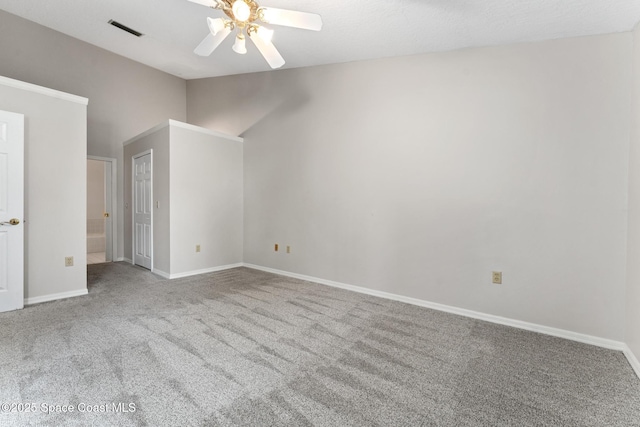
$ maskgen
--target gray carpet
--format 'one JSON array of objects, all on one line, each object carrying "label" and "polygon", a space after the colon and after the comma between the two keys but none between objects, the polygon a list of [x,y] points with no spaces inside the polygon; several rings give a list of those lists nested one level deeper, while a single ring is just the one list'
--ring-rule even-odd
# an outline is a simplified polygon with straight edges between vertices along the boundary
[{"label": "gray carpet", "polygon": [[[33,306],[21,311],[0,314],[0,402],[34,404],[37,412],[0,414],[0,425],[101,426],[203,426],[211,425],[380,426],[640,426],[640,383],[622,353],[529,332],[243,268],[170,281],[124,263],[89,265],[89,295]],[[74,413],[41,413],[42,405],[72,405]]]}]

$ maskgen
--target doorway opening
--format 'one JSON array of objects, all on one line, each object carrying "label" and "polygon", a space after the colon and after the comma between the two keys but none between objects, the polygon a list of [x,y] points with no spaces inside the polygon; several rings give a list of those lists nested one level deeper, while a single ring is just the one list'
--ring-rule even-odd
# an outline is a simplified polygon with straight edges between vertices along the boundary
[{"label": "doorway opening", "polygon": [[115,219],[115,202],[113,188],[115,188],[116,166],[116,159],[93,156],[88,156],[87,165],[87,264],[112,262],[116,252]]}]

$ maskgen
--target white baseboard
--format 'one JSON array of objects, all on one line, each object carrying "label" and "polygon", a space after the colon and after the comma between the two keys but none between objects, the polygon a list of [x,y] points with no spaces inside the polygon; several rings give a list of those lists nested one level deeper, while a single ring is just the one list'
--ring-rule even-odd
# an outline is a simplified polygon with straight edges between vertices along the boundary
[{"label": "white baseboard", "polygon": [[623,350],[624,354],[637,375],[640,379],[640,362],[630,348],[625,344]]},{"label": "white baseboard", "polygon": [[85,295],[89,294],[87,289],[81,289],[83,290],[72,291],[53,294],[46,295],[38,297],[24,298],[24,306],[31,305],[51,301]]},{"label": "white baseboard", "polygon": [[560,329],[483,313],[395,294],[342,283],[261,266],[245,263],[245,267],[317,283],[365,294],[379,297],[437,310],[489,322],[531,331],[610,349],[621,351],[625,351],[626,344],[621,342]]},{"label": "white baseboard", "polygon": [[237,264],[232,264],[191,271],[181,273],[171,274],[165,272],[157,269],[154,269],[152,272],[164,278],[169,279],[174,279],[188,277],[208,273],[226,270],[241,267],[245,264],[241,263],[235,263]]},{"label": "white baseboard", "polygon": [[152,272],[153,273],[158,275],[166,279],[170,279],[171,278],[169,274],[161,270],[157,269],[153,269]]},{"label": "white baseboard", "polygon": [[124,257],[120,257],[115,260],[117,262],[123,262],[123,261],[128,263],[132,263],[132,260]]}]

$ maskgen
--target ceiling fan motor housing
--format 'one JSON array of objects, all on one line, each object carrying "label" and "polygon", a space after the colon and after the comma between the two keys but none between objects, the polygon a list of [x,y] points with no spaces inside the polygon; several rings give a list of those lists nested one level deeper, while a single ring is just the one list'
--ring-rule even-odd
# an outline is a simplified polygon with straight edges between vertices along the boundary
[{"label": "ceiling fan motor housing", "polygon": [[[225,5],[223,10],[228,17],[233,20],[239,25],[253,22],[259,19],[259,5],[255,1],[251,0],[221,0]],[[234,13],[234,4],[236,11],[241,10],[245,10],[245,7],[240,8],[239,6],[242,2],[248,7],[249,13],[247,19],[239,19],[243,16],[236,16]]]}]

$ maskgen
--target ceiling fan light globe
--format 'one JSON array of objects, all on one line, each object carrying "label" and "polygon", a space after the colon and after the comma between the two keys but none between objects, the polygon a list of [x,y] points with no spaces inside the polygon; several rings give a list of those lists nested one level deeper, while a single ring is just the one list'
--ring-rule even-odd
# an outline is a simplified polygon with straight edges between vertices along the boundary
[{"label": "ceiling fan light globe", "polygon": [[246,54],[247,52],[245,40],[245,38],[242,34],[238,34],[238,35],[232,48],[236,53],[241,54]]},{"label": "ceiling fan light globe", "polygon": [[232,11],[233,15],[237,21],[244,22],[248,21],[251,15],[251,9],[247,3],[243,0],[236,0],[232,6]]},{"label": "ceiling fan light globe", "polygon": [[208,27],[213,35],[217,35],[218,32],[222,31],[225,27],[225,23],[223,19],[219,18],[215,19],[209,18],[207,18]]}]

